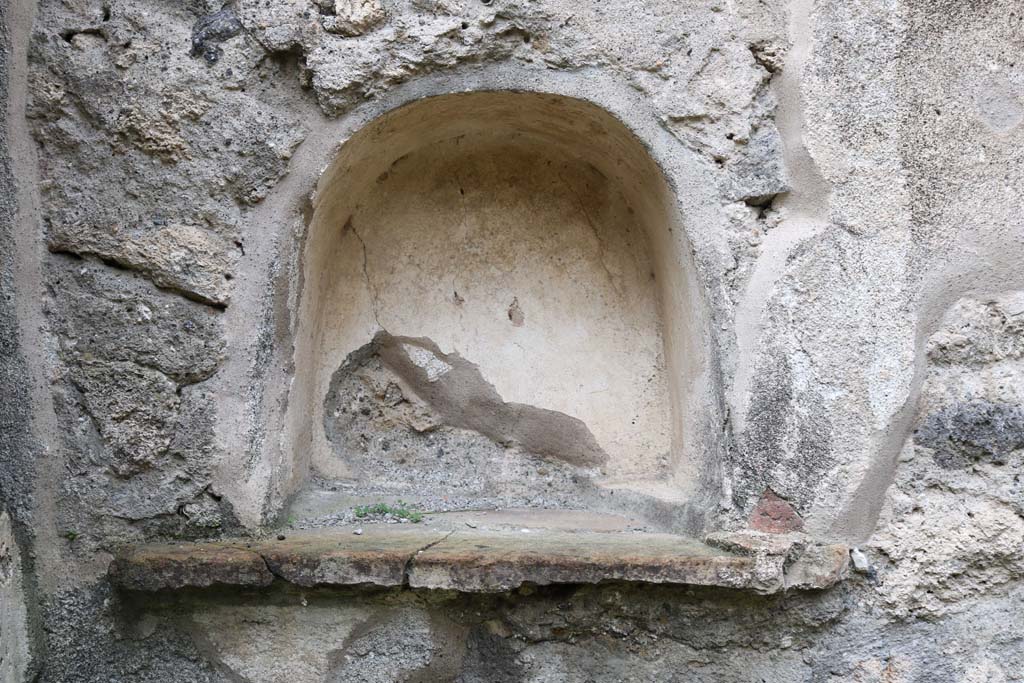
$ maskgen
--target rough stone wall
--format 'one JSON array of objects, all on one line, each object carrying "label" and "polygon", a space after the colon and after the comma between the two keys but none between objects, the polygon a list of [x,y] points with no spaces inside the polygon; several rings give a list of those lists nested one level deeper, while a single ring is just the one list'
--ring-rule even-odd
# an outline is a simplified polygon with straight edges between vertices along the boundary
[{"label": "rough stone wall", "polygon": [[889,568],[879,592],[886,605],[900,615],[927,618],[963,611],[973,597],[1012,592],[1024,569],[1024,496],[1020,478],[1024,443],[1021,348],[1024,319],[1024,293],[1018,292],[983,300],[965,298],[951,308],[926,346],[928,368],[921,392],[920,415],[914,432],[901,453],[894,484],[873,543]]},{"label": "rough stone wall", "polygon": [[[0,420],[0,671],[7,680],[86,681],[393,680],[1024,681],[1022,453],[1023,168],[1017,159],[1024,137],[1024,14],[1014,1],[895,0],[686,3],[434,0],[215,3],[148,0],[23,0],[3,8],[3,74],[8,114],[0,151]],[[264,385],[286,382],[301,217],[271,225],[261,207],[291,193],[300,206],[312,187],[292,184],[303,148],[340,143],[309,136],[334,121],[356,121],[431,78],[470,89],[484,68],[572,79],[611,78],[640,93],[687,163],[706,177],[706,185],[678,188],[721,359],[725,488],[717,498],[721,525],[743,525],[767,490],[790,504],[810,533],[860,542],[857,577],[831,592],[761,598],[717,591],[619,585],[535,589],[493,598],[410,591],[189,595],[142,603],[110,591],[102,576],[111,549],[130,540],[208,536],[258,524],[274,513],[284,488],[249,501],[224,482],[272,476],[272,418],[282,407],[265,399]]]}]

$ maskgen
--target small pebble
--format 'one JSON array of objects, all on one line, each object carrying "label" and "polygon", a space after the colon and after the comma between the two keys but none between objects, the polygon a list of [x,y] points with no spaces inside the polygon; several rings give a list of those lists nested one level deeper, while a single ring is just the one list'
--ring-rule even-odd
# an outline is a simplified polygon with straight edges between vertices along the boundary
[{"label": "small pebble", "polygon": [[353,533],[356,535],[362,535],[363,533],[363,529],[361,528],[357,528],[359,529],[355,529]]},{"label": "small pebble", "polygon": [[282,534],[281,534],[277,536],[277,540],[280,541],[282,541],[286,539],[286,536]]}]

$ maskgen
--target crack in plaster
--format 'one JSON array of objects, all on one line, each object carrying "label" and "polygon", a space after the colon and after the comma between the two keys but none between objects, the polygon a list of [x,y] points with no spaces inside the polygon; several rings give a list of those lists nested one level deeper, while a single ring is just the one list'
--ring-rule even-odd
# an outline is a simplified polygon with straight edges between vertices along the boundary
[{"label": "crack in plaster", "polygon": [[379,296],[376,288],[373,284],[369,274],[368,261],[368,251],[366,243],[355,227],[351,217],[345,225],[352,233],[360,243],[362,252],[362,271],[367,290],[371,303],[371,310],[375,321],[378,327],[383,331],[387,331],[380,321],[378,313],[379,307]]},{"label": "crack in plaster", "polygon": [[558,177],[569,191],[577,205],[580,212],[590,229],[597,243],[598,250],[597,258],[611,285],[616,292],[621,297],[623,293],[616,278],[609,268],[605,259],[606,247],[604,242],[582,199],[577,191],[560,172]]}]

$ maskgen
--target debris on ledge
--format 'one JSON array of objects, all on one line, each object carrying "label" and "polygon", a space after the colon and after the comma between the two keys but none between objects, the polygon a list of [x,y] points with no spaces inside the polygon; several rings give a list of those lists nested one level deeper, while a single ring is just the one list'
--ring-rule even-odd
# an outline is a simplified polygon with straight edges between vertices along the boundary
[{"label": "debris on ledge", "polygon": [[848,574],[849,550],[846,546],[816,543],[802,534],[771,535],[754,532],[711,535],[706,544],[686,537],[666,534],[550,530],[504,531],[414,529],[379,525],[360,529],[343,527],[295,533],[266,540],[246,540],[142,546],[126,550],[113,560],[108,573],[114,585],[127,590],[146,591],[227,585],[257,587],[270,585],[275,578],[304,587],[357,585],[396,586],[476,592],[504,592],[524,584],[591,583],[617,581],[726,587],[768,594],[791,589],[823,589],[840,581]]}]

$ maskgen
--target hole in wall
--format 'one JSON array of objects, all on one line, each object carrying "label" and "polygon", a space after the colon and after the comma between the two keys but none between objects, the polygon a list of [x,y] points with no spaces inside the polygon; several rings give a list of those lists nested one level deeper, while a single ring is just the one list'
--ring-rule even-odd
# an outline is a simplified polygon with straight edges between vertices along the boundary
[{"label": "hole in wall", "polygon": [[675,201],[645,148],[621,123],[594,105],[564,97],[529,93],[489,92],[428,98],[387,114],[352,136],[321,180],[306,243],[289,440],[296,445],[298,489],[339,492],[338,500],[362,503],[369,497],[427,501],[430,509],[522,506],[579,508],[630,503],[637,496],[684,504],[692,483],[682,407],[692,389],[698,331],[685,261],[690,249],[673,232]]}]

